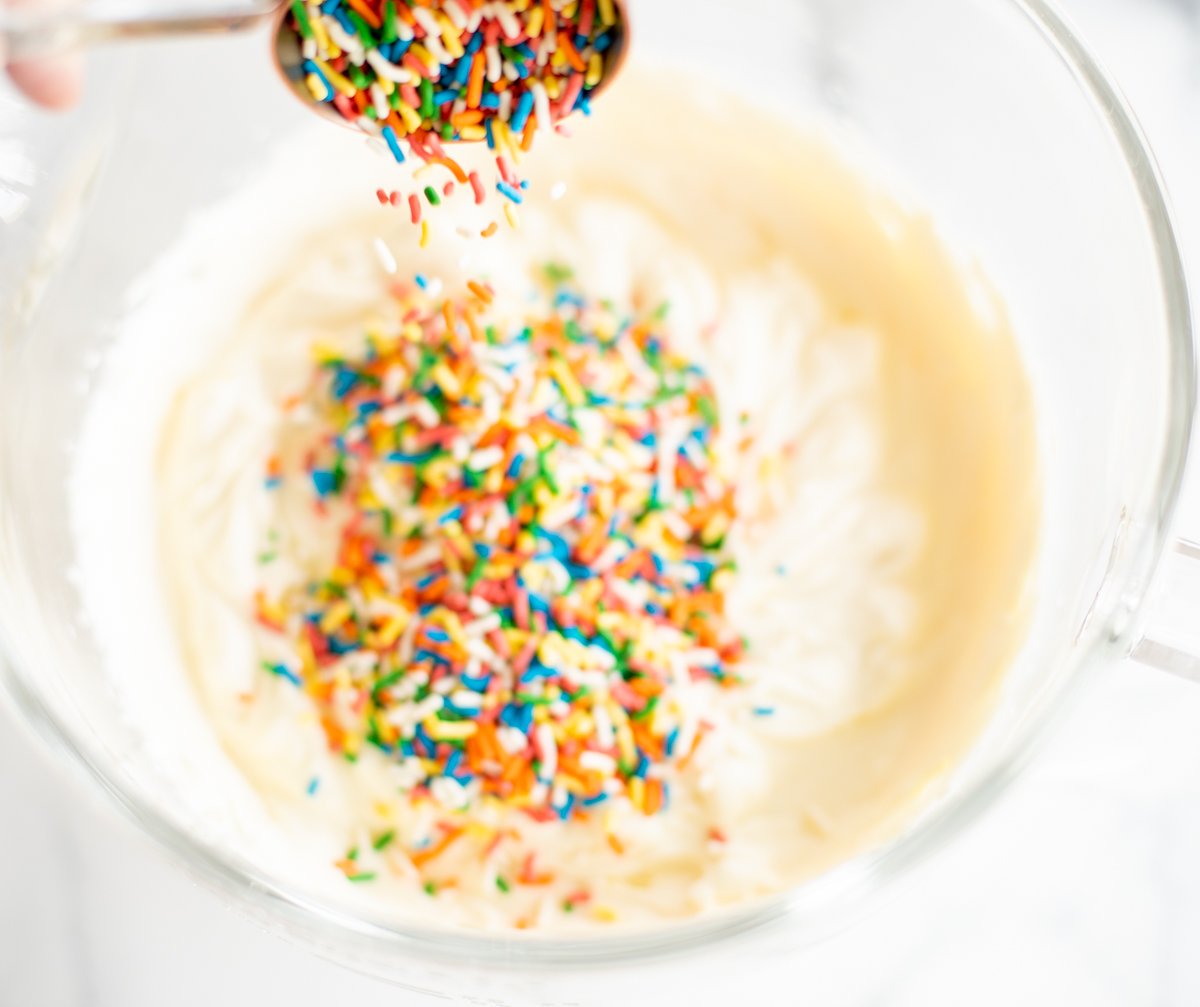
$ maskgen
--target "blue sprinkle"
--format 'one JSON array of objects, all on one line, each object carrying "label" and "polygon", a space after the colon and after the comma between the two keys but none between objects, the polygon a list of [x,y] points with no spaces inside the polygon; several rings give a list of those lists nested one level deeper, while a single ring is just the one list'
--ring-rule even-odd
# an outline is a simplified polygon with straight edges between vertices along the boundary
[{"label": "blue sprinkle", "polygon": [[505,706],[499,718],[501,722],[527,735],[533,723],[533,707],[525,705],[509,703]]},{"label": "blue sprinkle", "polygon": [[584,806],[591,807],[602,803],[608,799],[609,795],[603,791],[598,794],[590,797],[585,798],[582,802]]},{"label": "blue sprinkle", "polygon": [[297,686],[302,685],[301,680],[297,674],[283,664],[274,664],[271,669],[272,673],[287,680]]},{"label": "blue sprinkle", "polygon": [[438,522],[441,526],[457,520],[463,516],[464,508],[460,505],[451,508],[441,515]]},{"label": "blue sprinkle", "polygon": [[567,792],[565,801],[561,807],[556,809],[561,820],[566,821],[569,817],[575,802],[575,794]]},{"label": "blue sprinkle", "polygon": [[414,279],[420,289],[425,290],[428,288],[429,282],[425,276],[421,274],[415,274]]},{"label": "blue sprinkle", "polygon": [[382,130],[381,133],[389,148],[393,156],[398,163],[404,163],[406,159],[398,138],[393,127],[389,125],[385,125]]},{"label": "blue sprinkle", "polygon": [[672,757],[678,742],[679,734],[679,728],[672,729],[665,739],[664,746],[664,751],[668,759]]},{"label": "blue sprinkle", "polygon": [[604,53],[611,45],[613,41],[613,36],[611,32],[607,31],[596,38],[592,45],[593,50],[598,53]]},{"label": "blue sprinkle", "polygon": [[523,203],[523,197],[519,189],[502,180],[496,184],[497,190],[507,198],[514,203],[519,204]]},{"label": "blue sprinkle", "polygon": [[487,145],[490,150],[496,150],[496,145],[492,127],[492,118],[487,118],[484,123],[485,127],[485,132]]},{"label": "blue sprinkle", "polygon": [[334,491],[335,485],[335,480],[332,472],[325,470],[314,470],[311,474],[311,479],[315,490],[321,497],[325,497]]},{"label": "blue sprinkle", "polygon": [[307,786],[306,791],[309,796],[315,795],[319,787],[320,782],[318,777],[315,776],[310,779]]},{"label": "blue sprinkle", "polygon": [[414,746],[421,755],[427,758],[431,758],[435,755],[436,747],[434,743],[425,730],[423,724],[418,724],[415,731]]},{"label": "blue sprinkle", "polygon": [[451,640],[450,634],[444,630],[440,628],[432,626],[426,626],[424,632],[426,637],[431,640],[441,643],[449,643]]},{"label": "blue sprinkle", "polygon": [[416,453],[407,453],[397,451],[387,454],[388,461],[395,463],[411,465],[419,465],[430,460],[435,456],[435,452],[431,451]]},{"label": "blue sprinkle", "polygon": [[501,103],[500,96],[494,92],[490,92],[482,96],[480,103],[480,108],[490,110],[495,110],[499,109]]},{"label": "blue sprinkle", "polygon": [[465,688],[478,693],[483,693],[487,690],[491,677],[490,675],[485,675],[478,677],[474,677],[464,674],[460,676],[460,682]]},{"label": "blue sprinkle", "polygon": [[419,662],[426,661],[447,667],[451,667],[451,663],[448,659],[437,653],[427,649],[419,649],[414,656],[414,661]]},{"label": "blue sprinkle", "polygon": [[268,490],[272,490],[277,488],[281,485],[283,480],[281,476],[273,476],[265,480],[265,485]]},{"label": "blue sprinkle", "polygon": [[481,48],[484,40],[482,32],[475,32],[472,36],[470,41],[464,49],[466,56],[474,56]]},{"label": "blue sprinkle", "polygon": [[333,395],[339,400],[345,398],[358,382],[358,375],[353,371],[343,367],[339,367],[334,378],[332,390]]},{"label": "blue sprinkle", "polygon": [[531,91],[526,91],[522,96],[510,120],[510,126],[515,133],[521,133],[524,129],[534,106],[534,97]]},{"label": "blue sprinkle", "polygon": [[322,100],[327,101],[332,101],[335,91],[328,80],[318,66],[311,61],[306,60],[303,65],[305,72],[316,76],[321,82],[325,89],[326,97]]},{"label": "blue sprinkle", "polygon": [[569,559],[570,548],[564,538],[543,528],[538,528],[535,535],[549,545],[551,554],[560,561],[565,562]]},{"label": "blue sprinkle", "polygon": [[454,777],[458,769],[462,762],[463,756],[462,750],[455,748],[445,762],[444,773],[449,776]]},{"label": "blue sprinkle", "polygon": [[322,13],[332,16],[341,4],[341,0],[325,0],[320,7]]},{"label": "blue sprinkle", "polygon": [[444,106],[453,103],[459,96],[458,92],[454,90],[444,90],[434,94],[434,103],[440,106]]},{"label": "blue sprinkle", "polygon": [[772,716],[775,712],[775,708],[770,706],[760,706],[752,708],[755,716],[764,717]]},{"label": "blue sprinkle", "polygon": [[641,779],[645,779],[650,767],[650,762],[645,753],[638,749],[639,757],[639,762],[634,772],[634,776]]},{"label": "blue sprinkle", "polygon": [[[457,88],[463,88],[467,86],[470,74],[472,63],[472,59],[465,57],[458,61],[450,78]],[[458,91],[453,92],[456,99],[458,96]]]}]

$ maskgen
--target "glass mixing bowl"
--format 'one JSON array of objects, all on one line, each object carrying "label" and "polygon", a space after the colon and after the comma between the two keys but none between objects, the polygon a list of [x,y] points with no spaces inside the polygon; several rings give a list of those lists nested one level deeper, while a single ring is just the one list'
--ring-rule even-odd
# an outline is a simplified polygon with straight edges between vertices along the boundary
[{"label": "glass mixing bowl", "polygon": [[[903,836],[763,906],[636,936],[564,941],[455,935],[373,922],[308,897],[190,831],[177,798],[139,754],[139,738],[108,691],[93,641],[79,617],[65,490],[71,455],[97,366],[137,277],[168,247],[192,212],[233,189],[306,114],[271,75],[264,34],[96,53],[84,106],[63,119],[41,115],[0,93],[0,681],[22,717],[188,869],[263,923],[344,964],[444,995],[486,995],[487,1001],[604,1003],[676,968],[716,991],[761,957],[813,942],[863,909],[890,879],[938,848],[990,801],[1028,756],[1034,736],[1087,668],[1136,646],[1140,611],[1165,544],[1185,459],[1194,403],[1193,349],[1187,293],[1161,187],[1149,153],[1119,96],[1070,30],[1041,0],[742,0],[733,25],[726,5],[689,0],[633,0],[637,58],[720,63],[725,75],[752,74],[763,94],[829,133],[909,202],[930,212],[952,246],[979,263],[1007,304],[1036,398],[1045,499],[1033,618],[990,723],[968,757]],[[1139,653],[1180,670],[1195,670],[1184,636],[1142,644]],[[735,138],[771,151],[771,136]]]}]

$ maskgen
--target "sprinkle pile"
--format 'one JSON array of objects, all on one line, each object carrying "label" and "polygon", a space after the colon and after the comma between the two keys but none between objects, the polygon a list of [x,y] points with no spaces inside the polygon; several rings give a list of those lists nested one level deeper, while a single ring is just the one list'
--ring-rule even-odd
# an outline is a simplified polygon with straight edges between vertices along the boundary
[{"label": "sprinkle pile", "polygon": [[302,492],[338,536],[337,562],[321,576],[257,598],[257,617],[268,638],[266,669],[302,687],[314,701],[331,748],[354,760],[367,743],[396,759],[402,790],[453,811],[496,800],[540,820],[567,820],[617,799],[651,815],[667,805],[669,769],[688,760],[708,728],[696,710],[696,688],[737,686],[743,643],[724,615],[724,594],[734,570],[723,544],[734,517],[734,496],[714,447],[718,419],[711,384],[701,369],[672,352],[664,337],[665,309],[628,318],[572,289],[567,272],[549,268],[544,288],[515,325],[500,317],[490,288],[475,282],[461,299],[437,299],[425,278],[397,287],[399,321],[392,331],[368,331],[361,355],[318,350],[312,384],[287,412],[298,438],[267,466],[270,492]]},{"label": "sprinkle pile", "polygon": [[439,205],[459,187],[482,205],[490,192],[477,171],[466,171],[444,151],[443,142],[484,141],[495,155],[495,175],[490,187],[503,196],[506,216],[515,227],[515,206],[521,203],[526,185],[514,171],[521,152],[529,150],[537,130],[553,128],[575,110],[590,114],[589,95],[604,79],[606,54],[610,53],[624,30],[611,0],[293,0],[288,22],[300,39],[306,87],[315,101],[331,103],[343,117],[369,134],[381,136],[396,161],[403,163],[412,154],[430,166],[442,166],[451,177],[409,193],[377,191],[380,202],[408,209],[413,225],[423,225],[423,239],[429,235],[423,208]]}]

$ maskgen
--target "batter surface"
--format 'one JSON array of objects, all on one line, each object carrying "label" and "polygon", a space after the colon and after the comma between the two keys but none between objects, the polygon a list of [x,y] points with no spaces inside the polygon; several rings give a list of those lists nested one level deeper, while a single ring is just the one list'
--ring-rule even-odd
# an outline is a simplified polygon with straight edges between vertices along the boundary
[{"label": "batter surface", "polygon": [[[306,137],[225,204],[208,209],[156,273],[113,348],[78,457],[75,509],[82,593],[117,687],[178,799],[177,814],[273,876],[376,915],[429,920],[432,899],[439,925],[566,930],[677,919],[777,892],[896,834],[971,744],[1019,639],[1038,511],[1029,394],[1003,311],[958,271],[927,222],[893,205],[820,144],[739,109],[747,135],[783,135],[769,160],[735,144],[714,153],[710,141],[727,111],[715,104],[683,116],[669,86],[631,74],[574,138],[543,143],[527,168],[540,198],[523,207],[521,229],[465,243],[448,222],[420,254],[410,229],[387,211],[362,204],[380,163],[353,138]],[[734,689],[700,684],[688,701],[706,730],[691,759],[663,767],[670,804],[650,815],[620,794],[586,817],[535,819],[519,808],[436,793],[414,800],[400,759],[368,743],[349,760],[331,742],[310,694],[262,665],[287,658],[255,619],[254,597],[318,575],[332,536],[301,479],[263,480],[311,380],[314,344],[357,360],[368,328],[395,324],[397,288],[420,274],[430,296],[461,296],[469,279],[488,283],[497,320],[528,314],[547,262],[570,271],[572,288],[630,314],[669,304],[662,326],[672,348],[708,375],[720,419],[719,448],[737,503],[725,546],[737,566],[725,590],[727,619],[747,643]],[[116,605],[144,612],[152,630],[126,631]],[[432,858],[411,855],[434,844],[450,825],[464,835]],[[312,170],[308,181],[280,170],[301,156]],[[311,176],[342,180],[313,201]]]}]

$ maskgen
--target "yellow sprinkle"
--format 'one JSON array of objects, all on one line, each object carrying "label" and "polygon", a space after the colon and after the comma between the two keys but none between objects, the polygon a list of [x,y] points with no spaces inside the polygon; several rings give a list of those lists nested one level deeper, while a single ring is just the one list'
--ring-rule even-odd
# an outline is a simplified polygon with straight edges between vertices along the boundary
[{"label": "yellow sprinkle", "polygon": [[583,391],[577,380],[564,359],[560,357],[554,357],[550,362],[549,368],[571,406],[576,407],[583,405],[586,401]]},{"label": "yellow sprinkle", "polygon": [[476,142],[486,139],[486,130],[484,126],[465,126],[460,130],[461,140],[469,142]]},{"label": "yellow sprinkle", "polygon": [[614,7],[612,0],[598,0],[597,7],[601,21],[606,27],[610,27],[616,24],[616,17]]},{"label": "yellow sprinkle", "polygon": [[635,776],[630,779],[628,785],[630,800],[638,810],[644,810],[645,804],[645,785],[643,779]]},{"label": "yellow sprinkle", "polygon": [[614,922],[617,918],[617,914],[612,908],[605,906],[596,906],[592,911],[592,915],[597,921],[604,922]]},{"label": "yellow sprinkle", "polygon": [[411,616],[407,613],[392,615],[376,636],[376,644],[381,649],[390,648],[399,638],[411,620]]},{"label": "yellow sprinkle", "polygon": [[442,12],[438,18],[442,28],[441,37],[445,48],[450,56],[457,60],[461,58],[465,53],[460,41],[459,33],[446,15]]},{"label": "yellow sprinkle", "polygon": [[585,77],[585,85],[590,88],[597,86],[601,80],[603,75],[603,58],[601,54],[593,52],[589,59],[587,71]]},{"label": "yellow sprinkle", "polygon": [[331,59],[337,59],[341,54],[341,50],[332,40],[328,34],[324,24],[319,17],[310,17],[310,21],[319,51],[326,54]]},{"label": "yellow sprinkle", "polygon": [[348,601],[343,600],[338,602],[328,609],[320,621],[320,630],[326,635],[332,634],[348,620],[353,613],[352,607]]},{"label": "yellow sprinkle", "polygon": [[516,229],[519,227],[519,218],[512,203],[506,202],[504,206],[505,217],[511,228]]},{"label": "yellow sprinkle", "polygon": [[310,73],[305,76],[305,83],[314,101],[320,102],[325,100],[328,96],[326,87],[316,74]]},{"label": "yellow sprinkle", "polygon": [[429,226],[428,221],[423,219],[421,223],[421,233],[419,247],[423,249],[426,248],[429,242]]},{"label": "yellow sprinkle", "polygon": [[527,32],[530,37],[540,37],[544,23],[544,8],[540,6],[534,9],[530,14],[527,20]]},{"label": "yellow sprinkle", "polygon": [[420,129],[422,124],[421,117],[414,108],[405,101],[402,100],[397,103],[396,110],[404,125],[408,132],[414,132]]},{"label": "yellow sprinkle", "polygon": [[408,49],[408,53],[412,54],[415,58],[422,62],[430,72],[430,76],[436,76],[435,72],[440,69],[438,63],[425,47],[419,43],[415,43]]},{"label": "yellow sprinkle", "polygon": [[432,372],[432,376],[435,382],[441,390],[448,398],[457,399],[461,397],[462,393],[461,383],[444,361],[435,366]]},{"label": "yellow sprinkle", "polygon": [[352,97],[356,92],[355,86],[345,77],[335,71],[324,62],[316,58],[313,62],[333,87],[347,97]]},{"label": "yellow sprinkle", "polygon": [[443,721],[433,716],[423,721],[424,729],[433,740],[438,741],[466,740],[475,734],[479,725],[472,721],[461,721],[455,722]]}]

